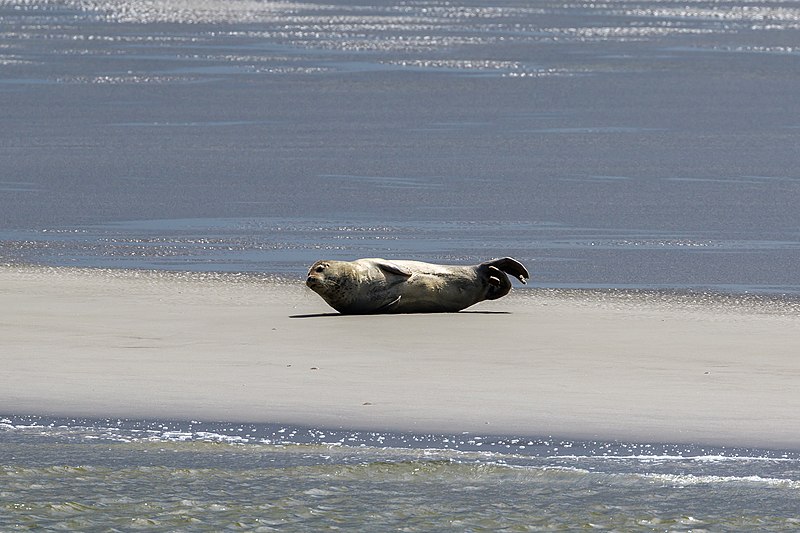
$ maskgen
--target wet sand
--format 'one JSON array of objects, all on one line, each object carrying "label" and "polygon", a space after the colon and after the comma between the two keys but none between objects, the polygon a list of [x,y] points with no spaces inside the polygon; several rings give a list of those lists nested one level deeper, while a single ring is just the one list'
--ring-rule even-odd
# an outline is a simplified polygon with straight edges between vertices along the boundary
[{"label": "wet sand", "polygon": [[181,419],[208,421],[266,422],[393,431],[458,432],[653,442],[701,443],[799,449],[800,399],[796,386],[800,371],[800,315],[791,303],[753,299],[584,291],[517,290],[502,300],[482,303],[456,315],[338,316],[299,282],[245,276],[134,271],[59,269],[0,266],[0,336],[2,343],[0,403],[2,414]]}]

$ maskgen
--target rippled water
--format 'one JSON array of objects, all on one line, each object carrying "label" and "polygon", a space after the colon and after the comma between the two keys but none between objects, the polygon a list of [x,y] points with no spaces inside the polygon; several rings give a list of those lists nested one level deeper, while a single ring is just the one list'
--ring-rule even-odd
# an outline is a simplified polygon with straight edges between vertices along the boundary
[{"label": "rippled water", "polygon": [[780,531],[800,526],[800,457],[795,453],[760,450],[644,445],[469,435],[416,435],[251,425],[24,418],[5,418],[0,426],[0,527],[34,527],[84,529],[102,527],[161,530],[186,529],[353,529],[422,531],[443,530],[544,530],[585,528],[655,530]]},{"label": "rippled water", "polygon": [[435,221],[421,222],[362,220],[345,223],[324,219],[299,218],[291,219],[252,218],[248,219],[194,219],[132,222],[54,230],[6,232],[7,239],[0,248],[11,257],[22,257],[37,263],[110,268],[139,268],[188,271],[254,272],[303,277],[309,265],[320,258],[348,260],[358,257],[400,257],[442,263],[478,263],[489,257],[512,255],[525,263],[534,274],[530,286],[554,288],[652,288],[689,289],[795,295],[800,294],[800,287],[792,263],[800,250],[800,242],[738,239],[719,232],[677,233],[673,231],[638,232],[631,230],[566,227],[555,223]]},{"label": "rippled water", "polygon": [[474,262],[489,255],[514,255],[532,265],[535,282],[545,286],[687,288],[797,294],[800,232],[796,207],[800,201],[800,134],[796,40],[800,9],[793,1],[760,1],[746,4],[663,0],[595,2],[422,1],[347,3],[192,0],[32,0],[24,2],[0,1],[0,169],[0,260],[95,266],[272,271],[297,275],[316,259],[377,255]]}]

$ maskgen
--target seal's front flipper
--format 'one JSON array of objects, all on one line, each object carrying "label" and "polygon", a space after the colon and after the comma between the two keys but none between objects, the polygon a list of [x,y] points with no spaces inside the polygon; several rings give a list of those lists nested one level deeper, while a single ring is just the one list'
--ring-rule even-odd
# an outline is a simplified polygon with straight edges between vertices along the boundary
[{"label": "seal's front flipper", "polygon": [[384,260],[375,260],[375,264],[381,269],[389,273],[399,275],[406,277],[410,277],[412,275],[412,271],[407,268],[392,262]]},{"label": "seal's front flipper", "polygon": [[514,259],[509,257],[491,260],[481,264],[491,268],[495,268],[504,272],[512,275],[524,284],[530,276],[527,270],[521,263]]},{"label": "seal's front flipper", "polygon": [[376,313],[391,313],[395,307],[396,308],[400,301],[402,296],[398,296],[397,298],[388,303],[383,305],[376,310]]}]

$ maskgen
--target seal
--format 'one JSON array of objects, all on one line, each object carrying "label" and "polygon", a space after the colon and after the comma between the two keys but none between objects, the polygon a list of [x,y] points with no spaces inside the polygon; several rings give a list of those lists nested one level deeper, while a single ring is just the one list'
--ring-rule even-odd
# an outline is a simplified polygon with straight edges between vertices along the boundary
[{"label": "seal", "polygon": [[416,261],[369,258],[347,261],[322,260],[313,264],[309,270],[306,285],[322,297],[331,307],[343,314],[412,313],[456,312],[484,300],[493,300],[509,294],[511,287],[507,274],[511,274],[524,284],[529,277],[529,273],[521,263],[509,257],[489,261],[473,266],[438,265]]}]

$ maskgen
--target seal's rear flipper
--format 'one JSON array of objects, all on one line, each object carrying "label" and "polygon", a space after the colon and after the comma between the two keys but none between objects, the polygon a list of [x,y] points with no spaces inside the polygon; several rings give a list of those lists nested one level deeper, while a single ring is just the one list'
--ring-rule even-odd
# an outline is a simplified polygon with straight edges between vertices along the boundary
[{"label": "seal's rear flipper", "polygon": [[511,283],[505,273],[496,267],[488,263],[484,263],[479,267],[483,272],[487,279],[489,285],[486,292],[485,298],[489,300],[493,300],[504,296],[510,292],[511,288]]},{"label": "seal's rear flipper", "polygon": [[499,259],[495,259],[481,264],[484,266],[493,267],[515,277],[525,285],[527,279],[530,277],[528,271],[521,263],[514,259],[509,257]]}]

